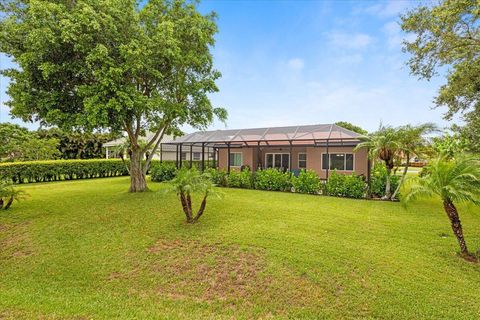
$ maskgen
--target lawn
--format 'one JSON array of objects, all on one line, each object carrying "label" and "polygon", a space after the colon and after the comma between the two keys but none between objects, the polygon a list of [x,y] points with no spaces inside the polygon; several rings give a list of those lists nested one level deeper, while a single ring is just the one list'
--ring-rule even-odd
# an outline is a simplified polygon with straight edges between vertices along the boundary
[{"label": "lawn", "polygon": [[[169,185],[150,183],[153,193],[127,194],[128,178],[115,178],[27,185],[22,187],[31,195],[28,200],[15,204],[10,211],[0,211],[0,318],[84,319],[229,319],[274,318],[317,319],[321,318],[472,319],[480,317],[480,265],[466,262],[456,256],[457,246],[440,203],[434,200],[424,201],[405,209],[398,203],[393,203],[237,189],[222,189],[223,199],[211,199],[201,220],[195,225],[187,225],[175,195],[161,191]],[[479,208],[459,206],[467,242],[472,250],[480,247],[480,212]]]}]

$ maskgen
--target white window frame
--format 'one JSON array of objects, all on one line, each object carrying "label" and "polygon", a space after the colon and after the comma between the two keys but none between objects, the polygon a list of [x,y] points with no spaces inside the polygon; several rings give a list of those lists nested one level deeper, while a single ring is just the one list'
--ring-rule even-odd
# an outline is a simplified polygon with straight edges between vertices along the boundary
[{"label": "white window frame", "polygon": [[[299,152],[297,155],[297,165],[298,169],[307,169],[307,165],[308,157],[306,152]],[[300,167],[300,161],[305,161],[305,167]],[[303,155],[304,154],[306,158],[304,159],[306,160],[300,160],[300,155]]]},{"label": "white window frame", "polygon": [[[180,156],[180,160],[183,161],[187,161],[188,159],[188,152],[182,151]],[[185,159],[184,157],[185,154]]]},{"label": "white window frame", "polygon": [[236,166],[235,165],[231,165],[229,166],[231,167],[238,168],[242,167],[243,163],[243,152],[230,152],[230,155],[227,160],[229,163],[230,164],[230,161],[229,161],[232,157],[233,154],[240,154],[240,165]]},{"label": "white window frame", "polygon": [[[192,158],[193,158],[192,160],[196,161],[200,161],[201,159],[201,152],[192,152]],[[198,160],[195,155],[198,154]]]},{"label": "white window frame", "polygon": [[289,166],[287,169],[287,170],[291,170],[291,157],[290,153],[286,152],[268,152],[270,153],[265,153],[265,168],[268,168],[267,163],[267,156],[269,155],[273,155],[273,164],[272,168],[279,169],[283,167],[280,167],[278,168],[274,166],[275,160],[275,155],[279,154],[282,155],[281,163],[282,161],[283,163],[283,155],[289,155]]},{"label": "white window frame", "polygon": [[[329,166],[328,170],[330,171],[335,170],[343,172],[355,172],[355,165],[356,157],[354,152],[329,152],[328,154],[329,156]],[[332,169],[330,169],[331,160],[330,158],[332,154],[343,154],[344,156],[344,170]],[[352,154],[353,158],[353,166],[352,164],[353,169],[351,170],[347,170],[346,167],[346,154]],[[324,169],[323,166],[323,155],[328,153],[326,153],[326,152],[321,154],[321,170],[323,171],[327,171],[327,169]]]}]

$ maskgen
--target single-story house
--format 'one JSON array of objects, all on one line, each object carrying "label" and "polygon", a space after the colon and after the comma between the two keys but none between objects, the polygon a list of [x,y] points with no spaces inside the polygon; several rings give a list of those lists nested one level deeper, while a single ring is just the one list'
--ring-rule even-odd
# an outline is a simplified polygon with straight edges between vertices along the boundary
[{"label": "single-story house", "polygon": [[180,137],[173,141],[163,143],[175,147],[178,153],[186,148],[199,147],[203,149],[213,149],[213,161],[215,166],[226,171],[237,170],[247,166],[253,171],[266,168],[275,168],[296,173],[303,169],[313,170],[323,179],[327,179],[331,171],[335,170],[339,173],[346,174],[352,173],[369,177],[370,171],[370,163],[368,159],[368,151],[364,149],[354,151],[355,147],[359,144],[361,135],[334,124],[313,125],[227,130],[197,132]]},{"label": "single-story house", "polygon": [[[184,148],[182,152],[178,151],[176,146],[169,143],[174,143],[178,138],[166,134],[163,138],[161,143],[155,153],[153,159],[169,161],[177,161],[181,160],[186,161],[202,161],[202,147],[193,147],[191,149]],[[126,136],[118,139],[104,143],[105,153],[107,159],[120,157],[119,150],[127,141]],[[207,150],[205,156],[205,160],[212,160],[213,156],[213,149],[211,150]],[[147,133],[145,137],[141,137],[146,141],[150,141],[154,137],[154,133]]]}]

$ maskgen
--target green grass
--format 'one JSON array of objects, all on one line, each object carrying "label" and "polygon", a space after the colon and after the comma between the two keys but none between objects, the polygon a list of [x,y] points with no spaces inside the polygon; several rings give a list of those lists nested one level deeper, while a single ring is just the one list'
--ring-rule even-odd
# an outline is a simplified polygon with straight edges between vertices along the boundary
[{"label": "green grass", "polygon": [[[237,189],[222,189],[224,199],[211,199],[201,220],[195,225],[187,225],[175,195],[160,191],[140,194],[127,194],[128,178],[103,179],[28,185],[23,187],[32,197],[15,205],[8,211],[0,211],[0,318],[67,319],[199,319],[306,318],[461,319],[474,319],[480,316],[480,265],[463,261],[456,255],[457,245],[439,202],[434,199],[418,203],[406,209],[398,203],[393,203]],[[471,206],[459,206],[468,246],[473,250],[480,247],[480,210]],[[152,190],[165,189],[167,185],[150,183]]]}]

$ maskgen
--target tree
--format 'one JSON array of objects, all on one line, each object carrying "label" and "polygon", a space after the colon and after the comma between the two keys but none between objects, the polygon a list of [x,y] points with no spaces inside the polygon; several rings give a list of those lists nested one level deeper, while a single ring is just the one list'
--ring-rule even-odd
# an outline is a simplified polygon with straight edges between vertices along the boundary
[{"label": "tree", "polygon": [[0,209],[8,210],[11,206],[15,200],[19,201],[25,198],[28,195],[24,192],[26,191],[16,189],[13,187],[11,182],[1,181],[0,182]]},{"label": "tree", "polygon": [[25,141],[19,146],[20,150],[20,155],[19,160],[26,161],[50,160],[57,159],[61,157],[61,152],[58,150],[59,140],[54,138],[46,139],[41,139],[34,136]]},{"label": "tree", "polygon": [[341,127],[349,130],[360,134],[363,135],[367,135],[368,133],[368,131],[358,126],[348,122],[342,121],[338,121],[340,122],[336,122],[335,124]]},{"label": "tree", "polygon": [[449,134],[445,134],[442,136],[433,138],[432,148],[434,153],[438,156],[444,156],[447,158],[454,158],[456,155],[466,153],[468,148],[468,143],[465,138],[462,137],[458,134],[451,135]]},{"label": "tree", "polygon": [[0,143],[0,160],[7,161],[12,161],[19,158],[21,155],[21,145],[26,141],[32,137],[32,134],[25,128],[15,124],[7,123],[0,123],[0,136],[2,143]]},{"label": "tree", "polygon": [[427,147],[429,143],[425,136],[430,133],[438,130],[436,125],[432,123],[427,123],[415,126],[410,125],[406,125],[399,128],[398,137],[400,156],[401,159],[404,164],[404,168],[400,182],[391,197],[392,201],[395,199],[403,184],[407,173],[410,160],[412,156],[421,156]]},{"label": "tree", "polygon": [[450,221],[453,232],[456,237],[460,247],[461,253],[466,259],[472,257],[468,250],[464,237],[461,223],[455,203],[469,202],[480,206],[480,160],[477,158],[463,158],[447,159],[444,155],[431,162],[427,167],[427,174],[421,177],[412,178],[410,188],[406,195],[401,200],[406,204],[416,199],[423,197],[439,196],[442,200],[444,209]]},{"label": "tree", "polygon": [[385,195],[382,199],[390,199],[392,195],[391,188],[391,177],[392,171],[395,165],[395,159],[400,149],[399,136],[399,132],[394,128],[381,125],[378,131],[361,138],[362,142],[359,143],[354,150],[358,150],[362,148],[368,148],[370,159],[378,159],[385,162],[387,173],[387,178],[385,190]]},{"label": "tree", "polygon": [[[164,134],[179,135],[181,126],[187,124],[198,129],[205,129],[216,115],[220,120],[226,120],[226,109],[212,107],[208,94],[218,91],[215,81],[221,76],[214,68],[211,50],[217,30],[215,13],[202,15],[197,10],[195,3],[187,3],[182,0],[151,0],[142,7],[133,0],[109,0],[43,1],[15,0],[5,5],[0,19],[0,51],[6,53],[19,65],[19,69],[7,69],[2,73],[11,79],[8,90],[11,100],[6,103],[11,109],[11,114],[26,121],[35,120],[47,125],[55,125],[63,129],[82,132],[98,129],[104,129],[114,132],[126,132],[131,145],[130,168],[130,192],[147,191],[146,172]],[[147,131],[156,133],[145,146],[140,146],[139,139]],[[142,161],[148,149],[153,149],[146,161]]]},{"label": "tree", "polygon": [[[435,101],[436,105],[449,107],[445,117],[450,120],[455,114],[462,113],[467,128],[471,126],[478,128],[480,121],[480,55],[480,8],[476,0],[444,0],[435,5],[422,5],[408,12],[401,17],[403,31],[415,34],[416,38],[412,41],[404,41],[404,51],[409,52],[412,56],[408,62],[412,74],[422,79],[428,80],[442,72],[446,73],[447,83],[441,87]],[[476,132],[471,130],[467,129],[467,132]],[[478,130],[475,135],[478,140]],[[476,142],[473,136],[471,142]]]},{"label": "tree", "polygon": [[[203,213],[206,207],[207,198],[213,191],[213,185],[210,178],[205,174],[200,174],[196,168],[189,169],[183,168],[178,171],[176,176],[171,182],[173,189],[178,196],[181,202],[183,210],[186,216],[187,223],[196,223]],[[202,201],[199,209],[195,215],[193,214],[192,203],[192,196],[195,192],[202,196]]]}]

